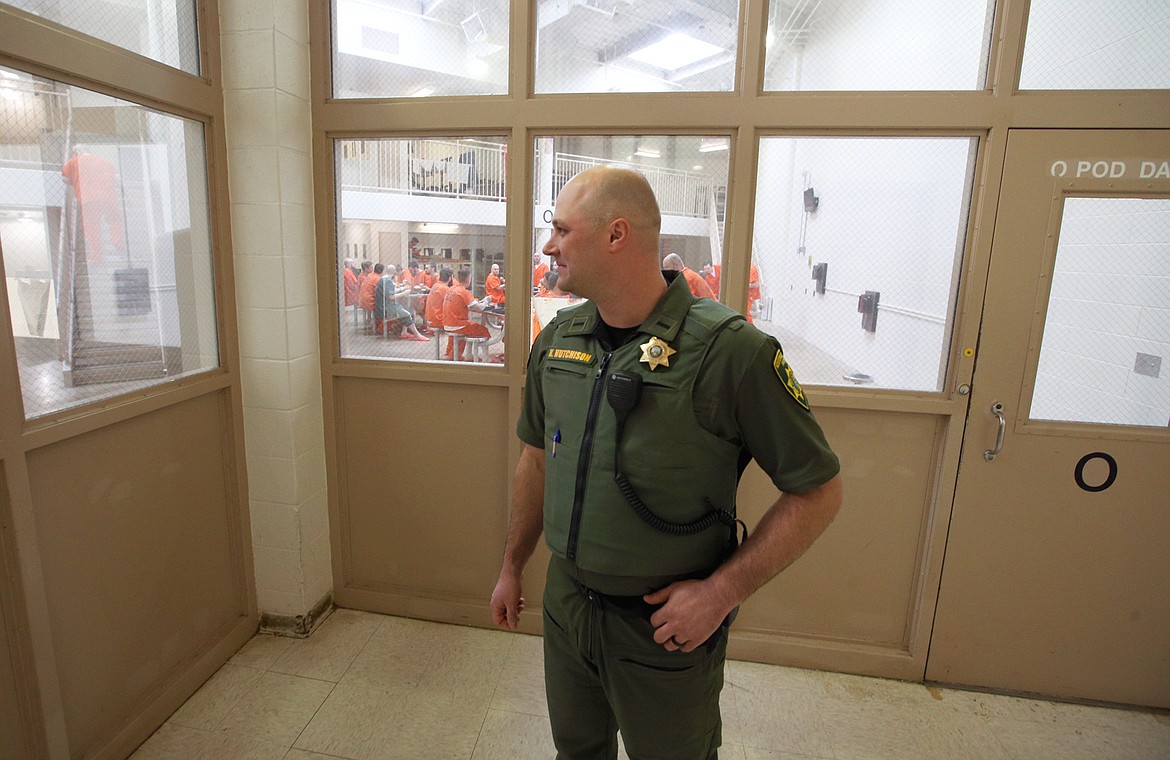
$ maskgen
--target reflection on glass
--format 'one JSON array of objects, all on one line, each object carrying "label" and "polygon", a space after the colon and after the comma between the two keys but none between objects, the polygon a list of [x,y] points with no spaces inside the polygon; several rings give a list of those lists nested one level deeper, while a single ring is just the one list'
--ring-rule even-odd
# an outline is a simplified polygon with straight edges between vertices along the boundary
[{"label": "reflection on glass", "polygon": [[671,266],[667,259],[674,260],[710,290],[696,294],[718,296],[722,258],[726,193],[729,174],[729,138],[716,136],[642,135],[603,136],[585,135],[537,138],[535,146],[534,227],[533,232],[531,334],[532,340],[560,309],[580,300],[558,287],[556,264],[541,252],[549,239],[556,195],[573,176],[590,167],[607,164],[623,166],[641,172],[652,186],[663,218],[659,242],[666,266]]},{"label": "reflection on glass", "polygon": [[536,18],[535,92],[540,93],[662,92],[731,91],[734,87],[739,3],[735,0],[644,0],[636,3],[625,0],[577,0],[570,2],[539,2]]},{"label": "reflection on glass", "polygon": [[26,416],[32,418],[94,400],[122,394],[219,366],[209,233],[206,168],[202,125],[80,88],[0,68],[0,236]]},{"label": "reflection on glass", "polygon": [[1102,424],[1165,427],[1170,423],[1170,255],[1170,199],[1112,198],[1070,198],[1065,201],[1030,414],[1031,419]]},{"label": "reflection on glass", "polygon": [[832,385],[865,384],[883,388],[938,392],[943,386],[952,325],[953,304],[969,211],[976,141],[970,138],[867,138],[769,137],[761,140],[749,297],[751,318],[761,329],[778,337],[802,382]]},{"label": "reflection on glass", "polygon": [[127,2],[119,0],[5,0],[5,4],[28,12],[44,19],[83,33],[191,74],[200,75],[195,0],[152,0],[148,2]]},{"label": "reflection on glass", "polygon": [[509,4],[506,0],[442,0],[423,2],[400,0],[333,0],[334,39],[333,60],[334,97],[343,98],[378,98],[507,94],[508,86]]},{"label": "reflection on glass", "polygon": [[338,316],[340,356],[405,361],[467,361],[498,364],[503,362],[505,309],[509,294],[505,273],[506,168],[507,144],[504,137],[487,136],[468,138],[396,138],[335,141],[339,205]]},{"label": "reflection on glass", "polygon": [[978,90],[984,87],[995,2],[991,0],[969,0],[965,2],[936,2],[932,0],[770,0],[766,46],[765,91],[839,91]]},{"label": "reflection on glass", "polygon": [[1170,3],[1144,0],[1121,0],[1105,3],[1069,3],[1065,0],[1032,0],[1030,4],[1024,52],[1021,67],[1020,88],[1027,90],[1052,89],[1084,90],[1103,89],[1170,89]]}]

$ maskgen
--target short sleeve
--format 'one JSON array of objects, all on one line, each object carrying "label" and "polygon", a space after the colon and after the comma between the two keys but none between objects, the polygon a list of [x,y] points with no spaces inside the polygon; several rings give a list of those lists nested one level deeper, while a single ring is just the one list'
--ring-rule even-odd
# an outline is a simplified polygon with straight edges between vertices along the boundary
[{"label": "short sleeve", "polygon": [[695,390],[696,409],[701,423],[711,432],[743,446],[781,492],[805,493],[831,479],[840,471],[839,459],[832,450],[776,340],[741,322],[719,336],[708,357],[703,375]]}]

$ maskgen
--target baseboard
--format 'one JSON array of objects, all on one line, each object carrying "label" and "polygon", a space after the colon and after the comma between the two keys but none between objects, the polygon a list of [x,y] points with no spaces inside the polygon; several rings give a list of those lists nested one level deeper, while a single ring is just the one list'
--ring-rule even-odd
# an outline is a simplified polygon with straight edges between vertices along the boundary
[{"label": "baseboard", "polygon": [[317,604],[304,615],[280,615],[264,612],[260,613],[260,632],[282,636],[298,638],[307,638],[324,619],[333,608],[333,596],[331,591],[325,595]]}]

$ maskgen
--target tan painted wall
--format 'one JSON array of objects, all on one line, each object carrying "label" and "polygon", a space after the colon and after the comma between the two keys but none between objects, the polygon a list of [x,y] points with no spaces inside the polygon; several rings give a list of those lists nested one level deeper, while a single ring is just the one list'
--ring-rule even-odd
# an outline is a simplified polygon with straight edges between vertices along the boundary
[{"label": "tan painted wall", "polygon": [[251,618],[245,585],[238,574],[241,553],[232,484],[226,467],[231,445],[220,434],[230,427],[230,396],[222,393],[206,395],[35,450],[29,454],[29,473],[58,673],[66,699],[66,724],[74,753],[98,747],[142,706],[150,701],[181,668],[182,657],[196,656]]}]

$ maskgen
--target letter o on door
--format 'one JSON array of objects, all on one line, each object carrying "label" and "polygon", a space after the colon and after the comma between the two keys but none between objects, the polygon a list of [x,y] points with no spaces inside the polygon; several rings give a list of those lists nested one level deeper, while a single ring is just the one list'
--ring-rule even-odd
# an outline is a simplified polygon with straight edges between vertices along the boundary
[{"label": "letter o on door", "polygon": [[[1118,468],[1116,460],[1110,455],[1104,452],[1093,452],[1082,457],[1077,464],[1074,471],[1075,483],[1083,490],[1094,493],[1103,491],[1111,487],[1117,478]],[[1087,484],[1084,479],[1084,470],[1087,464],[1094,459],[1101,459],[1108,465],[1108,475],[1103,482],[1095,486]]]}]

